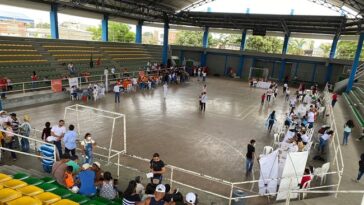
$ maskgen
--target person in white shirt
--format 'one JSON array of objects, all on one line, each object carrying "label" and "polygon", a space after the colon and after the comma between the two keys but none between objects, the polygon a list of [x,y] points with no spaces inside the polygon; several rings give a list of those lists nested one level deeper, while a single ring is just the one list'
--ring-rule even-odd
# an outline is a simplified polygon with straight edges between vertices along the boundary
[{"label": "person in white shirt", "polygon": [[98,98],[98,87],[95,85],[93,88],[93,96],[95,102]]},{"label": "person in white shirt", "polygon": [[308,128],[311,128],[309,129],[313,128],[314,123],[315,119],[315,113],[310,109],[307,114],[307,121],[309,124]]},{"label": "person in white shirt", "polygon": [[0,111],[0,126],[3,130],[4,128],[4,123],[11,122],[11,118],[10,117],[6,115],[6,111],[2,111],[4,110]]},{"label": "person in white shirt", "polygon": [[288,87],[288,84],[286,83],[284,83],[283,88],[283,94],[285,94]]},{"label": "person in white shirt", "polygon": [[270,88],[269,88],[266,93],[266,99],[268,103],[270,102],[272,94],[273,94],[273,90]]},{"label": "person in white shirt", "polygon": [[288,101],[290,96],[290,91],[288,87],[287,87],[285,91],[285,100]]},{"label": "person in white shirt", "polygon": [[300,133],[302,134],[301,137],[303,144],[306,145],[308,143],[309,139],[308,135],[307,135],[305,130],[304,130]]},{"label": "person in white shirt", "polygon": [[113,89],[113,91],[115,95],[115,103],[120,103],[120,86],[116,83]]},{"label": "person in white shirt", "polygon": [[290,99],[290,106],[291,108],[295,108],[296,104],[296,97],[292,96]]},{"label": "person in white shirt", "polygon": [[52,136],[56,137],[56,141],[54,141],[54,143],[57,149],[60,156],[62,156],[62,146],[61,141],[64,136],[65,132],[66,134],[66,129],[64,125],[65,124],[64,120],[60,120],[58,126],[53,126],[51,130],[51,136]]},{"label": "person in white shirt", "polygon": [[201,97],[201,111],[205,112],[206,106],[206,102],[207,104],[208,98],[206,92],[203,92],[202,96]]},{"label": "person in white shirt", "polygon": [[116,80],[115,70],[116,70],[114,66],[111,68],[111,72],[114,80],[115,78]]},{"label": "person in white shirt", "polygon": [[202,73],[203,81],[206,81],[206,78],[207,74],[204,70]]},{"label": "person in white shirt", "polygon": [[168,87],[167,83],[164,83],[163,87],[164,99],[166,99],[168,92]]},{"label": "person in white shirt", "polygon": [[201,74],[201,68],[198,68],[197,76],[198,82],[200,80]]}]

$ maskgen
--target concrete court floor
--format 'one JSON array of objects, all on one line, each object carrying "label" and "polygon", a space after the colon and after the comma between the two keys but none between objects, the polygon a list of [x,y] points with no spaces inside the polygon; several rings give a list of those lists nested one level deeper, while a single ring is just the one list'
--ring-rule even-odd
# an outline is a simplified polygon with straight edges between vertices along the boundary
[{"label": "concrete court floor", "polygon": [[[198,109],[198,96],[201,91],[203,84],[193,79],[184,85],[170,85],[168,96],[164,101],[161,87],[150,91],[141,91],[122,96],[120,104],[115,104],[111,93],[107,97],[96,102],[88,102],[86,105],[102,109],[123,113],[127,115],[127,137],[128,153],[150,159],[153,152],[159,152],[165,163],[234,182],[239,181],[245,181],[244,172],[245,163],[243,157],[246,151],[246,146],[250,139],[257,139],[256,149],[258,154],[262,152],[263,146],[272,144],[272,135],[269,135],[264,127],[264,122],[271,111],[275,109],[281,122],[284,114],[288,109],[288,104],[284,103],[283,96],[279,94],[277,100],[269,105],[260,106],[260,97],[264,90],[260,89],[251,89],[246,82],[217,78],[210,78],[206,81],[209,100],[206,113],[201,113]],[[32,117],[32,126],[41,130],[45,121],[49,121],[53,124],[57,123],[59,119],[63,118],[64,107],[76,103],[68,101],[53,104],[24,108],[15,110],[19,116],[28,112]],[[99,145],[106,146],[109,139],[107,124],[98,122],[94,124],[91,119],[87,128],[94,136]],[[147,163],[140,169],[148,170]],[[115,144],[122,145],[117,140]],[[259,177],[257,171],[254,176]],[[81,129],[85,129],[85,124]]]}]

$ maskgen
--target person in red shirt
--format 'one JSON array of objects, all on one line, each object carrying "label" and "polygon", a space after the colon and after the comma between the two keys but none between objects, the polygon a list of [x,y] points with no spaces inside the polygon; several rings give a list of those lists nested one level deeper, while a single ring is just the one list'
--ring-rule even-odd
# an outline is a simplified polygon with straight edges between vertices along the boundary
[{"label": "person in red shirt", "polygon": [[35,71],[33,71],[33,75],[31,76],[32,84],[32,89],[36,88],[35,87],[35,83],[37,82],[34,82],[38,80],[38,77]]},{"label": "person in red shirt", "polygon": [[338,98],[338,94],[337,93],[333,93],[332,98],[332,107],[334,107],[336,103]]},{"label": "person in red shirt", "polygon": [[311,180],[312,180],[310,173],[310,171],[307,167],[304,172],[304,175],[301,180],[300,186],[301,190],[302,188],[306,188],[307,186],[307,184],[304,184],[307,182]]},{"label": "person in red shirt", "polygon": [[1,98],[4,99],[6,98],[7,85],[7,81],[6,78],[2,77],[0,77],[0,88],[2,92],[1,93]]},{"label": "person in red shirt", "polygon": [[264,105],[265,100],[266,96],[264,92],[263,95],[261,97],[261,105]]}]

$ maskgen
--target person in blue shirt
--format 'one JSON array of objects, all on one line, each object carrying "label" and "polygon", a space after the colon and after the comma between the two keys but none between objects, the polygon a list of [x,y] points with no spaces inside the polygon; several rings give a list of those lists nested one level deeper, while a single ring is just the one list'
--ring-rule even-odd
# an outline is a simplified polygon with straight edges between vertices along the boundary
[{"label": "person in blue shirt", "polygon": [[72,125],[69,125],[69,129],[65,134],[63,139],[65,147],[65,153],[70,154],[71,151],[71,156],[75,156],[76,154],[76,147],[77,147],[76,143],[77,137],[78,137],[76,132],[74,130],[74,125],[70,124]]},{"label": "person in blue shirt", "polygon": [[[42,160],[41,158],[43,170],[48,173],[51,173],[54,161],[54,152],[56,152],[56,157],[58,157],[57,154],[58,154],[57,152],[54,148],[54,146],[47,144],[42,144],[38,149],[39,154],[43,157],[51,158],[49,159],[42,158]],[[48,139],[47,137],[47,142],[51,143],[52,141],[51,137],[49,137]]]},{"label": "person in blue shirt", "polygon": [[82,165],[82,170],[76,177],[77,181],[76,182],[79,186],[80,187],[79,192],[79,194],[87,196],[92,196],[96,194],[95,178],[95,172],[90,169],[91,168],[90,164],[85,163],[85,164]]}]

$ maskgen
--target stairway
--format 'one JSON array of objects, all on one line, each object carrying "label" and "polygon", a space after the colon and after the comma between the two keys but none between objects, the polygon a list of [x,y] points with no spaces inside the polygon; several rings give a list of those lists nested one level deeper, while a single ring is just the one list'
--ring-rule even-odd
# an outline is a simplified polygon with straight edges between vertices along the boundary
[{"label": "stairway", "polygon": [[[336,83],[335,84],[334,88],[334,92],[343,92],[346,88],[347,85],[349,81],[349,78],[342,80]],[[362,64],[358,66],[355,76],[355,80],[357,80],[362,77],[364,76],[364,64]]]}]

